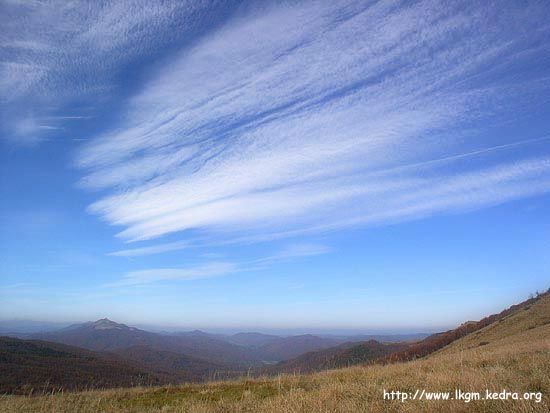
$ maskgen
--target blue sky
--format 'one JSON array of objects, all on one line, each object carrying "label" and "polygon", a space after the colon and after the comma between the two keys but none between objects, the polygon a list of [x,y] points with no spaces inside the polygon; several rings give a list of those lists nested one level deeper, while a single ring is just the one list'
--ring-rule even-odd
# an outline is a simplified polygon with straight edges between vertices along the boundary
[{"label": "blue sky", "polygon": [[199,328],[336,329],[404,331],[441,328],[491,313],[550,285],[550,23],[548,2],[439,2],[435,1],[227,2],[206,1],[46,2],[3,1],[0,6],[0,203],[1,236],[0,318],[76,321],[108,317],[122,322]]}]

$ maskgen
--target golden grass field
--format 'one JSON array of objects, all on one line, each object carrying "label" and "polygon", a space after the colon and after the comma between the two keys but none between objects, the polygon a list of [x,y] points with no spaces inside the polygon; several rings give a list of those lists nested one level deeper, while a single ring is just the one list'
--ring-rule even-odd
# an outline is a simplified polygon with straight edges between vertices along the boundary
[{"label": "golden grass field", "polygon": [[[316,412],[543,412],[550,412],[550,296],[546,295],[530,306],[461,339],[424,359],[388,365],[361,366],[307,375],[283,376],[272,378],[244,379],[203,384],[152,388],[138,388],[36,396],[0,396],[0,412],[58,412],[62,413],[87,412]],[[414,392],[418,389],[429,391],[448,391],[454,393],[455,389],[485,393],[485,389],[499,392],[504,389],[516,392],[542,392],[541,402],[516,400],[447,401],[389,401],[383,399],[383,389]]]}]

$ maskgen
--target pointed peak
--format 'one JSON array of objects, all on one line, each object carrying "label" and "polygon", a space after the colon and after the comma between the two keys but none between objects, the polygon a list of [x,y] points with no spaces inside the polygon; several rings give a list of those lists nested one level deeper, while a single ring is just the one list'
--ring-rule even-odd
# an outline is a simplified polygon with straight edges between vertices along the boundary
[{"label": "pointed peak", "polygon": [[108,329],[129,329],[129,327],[123,324],[117,323],[112,321],[107,318],[103,318],[96,321],[92,323],[92,327],[95,329],[101,329],[99,330]]},{"label": "pointed peak", "polygon": [[94,324],[107,324],[105,323],[114,324],[118,324],[111,320],[105,317],[105,318],[99,319],[96,321],[92,323]]}]

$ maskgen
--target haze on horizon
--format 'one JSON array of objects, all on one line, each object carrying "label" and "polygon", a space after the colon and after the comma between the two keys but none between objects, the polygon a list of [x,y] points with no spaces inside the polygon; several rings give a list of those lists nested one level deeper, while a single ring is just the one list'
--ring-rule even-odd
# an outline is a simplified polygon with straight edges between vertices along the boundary
[{"label": "haze on horizon", "polygon": [[549,287],[550,249],[550,4],[543,2],[498,2],[378,1],[233,1],[135,1],[119,2],[1,2],[0,23],[0,319],[81,322],[105,317],[131,325],[183,326],[202,329],[427,331],[482,317]]}]

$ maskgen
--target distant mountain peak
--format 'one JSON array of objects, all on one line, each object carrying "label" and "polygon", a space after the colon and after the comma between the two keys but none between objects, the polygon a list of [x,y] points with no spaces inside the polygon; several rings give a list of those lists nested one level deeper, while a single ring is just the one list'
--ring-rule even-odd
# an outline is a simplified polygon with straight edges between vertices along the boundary
[{"label": "distant mountain peak", "polygon": [[123,324],[117,323],[112,321],[107,318],[103,318],[96,321],[91,324],[91,327],[96,330],[110,330],[114,329],[119,330],[128,330],[131,328]]}]

